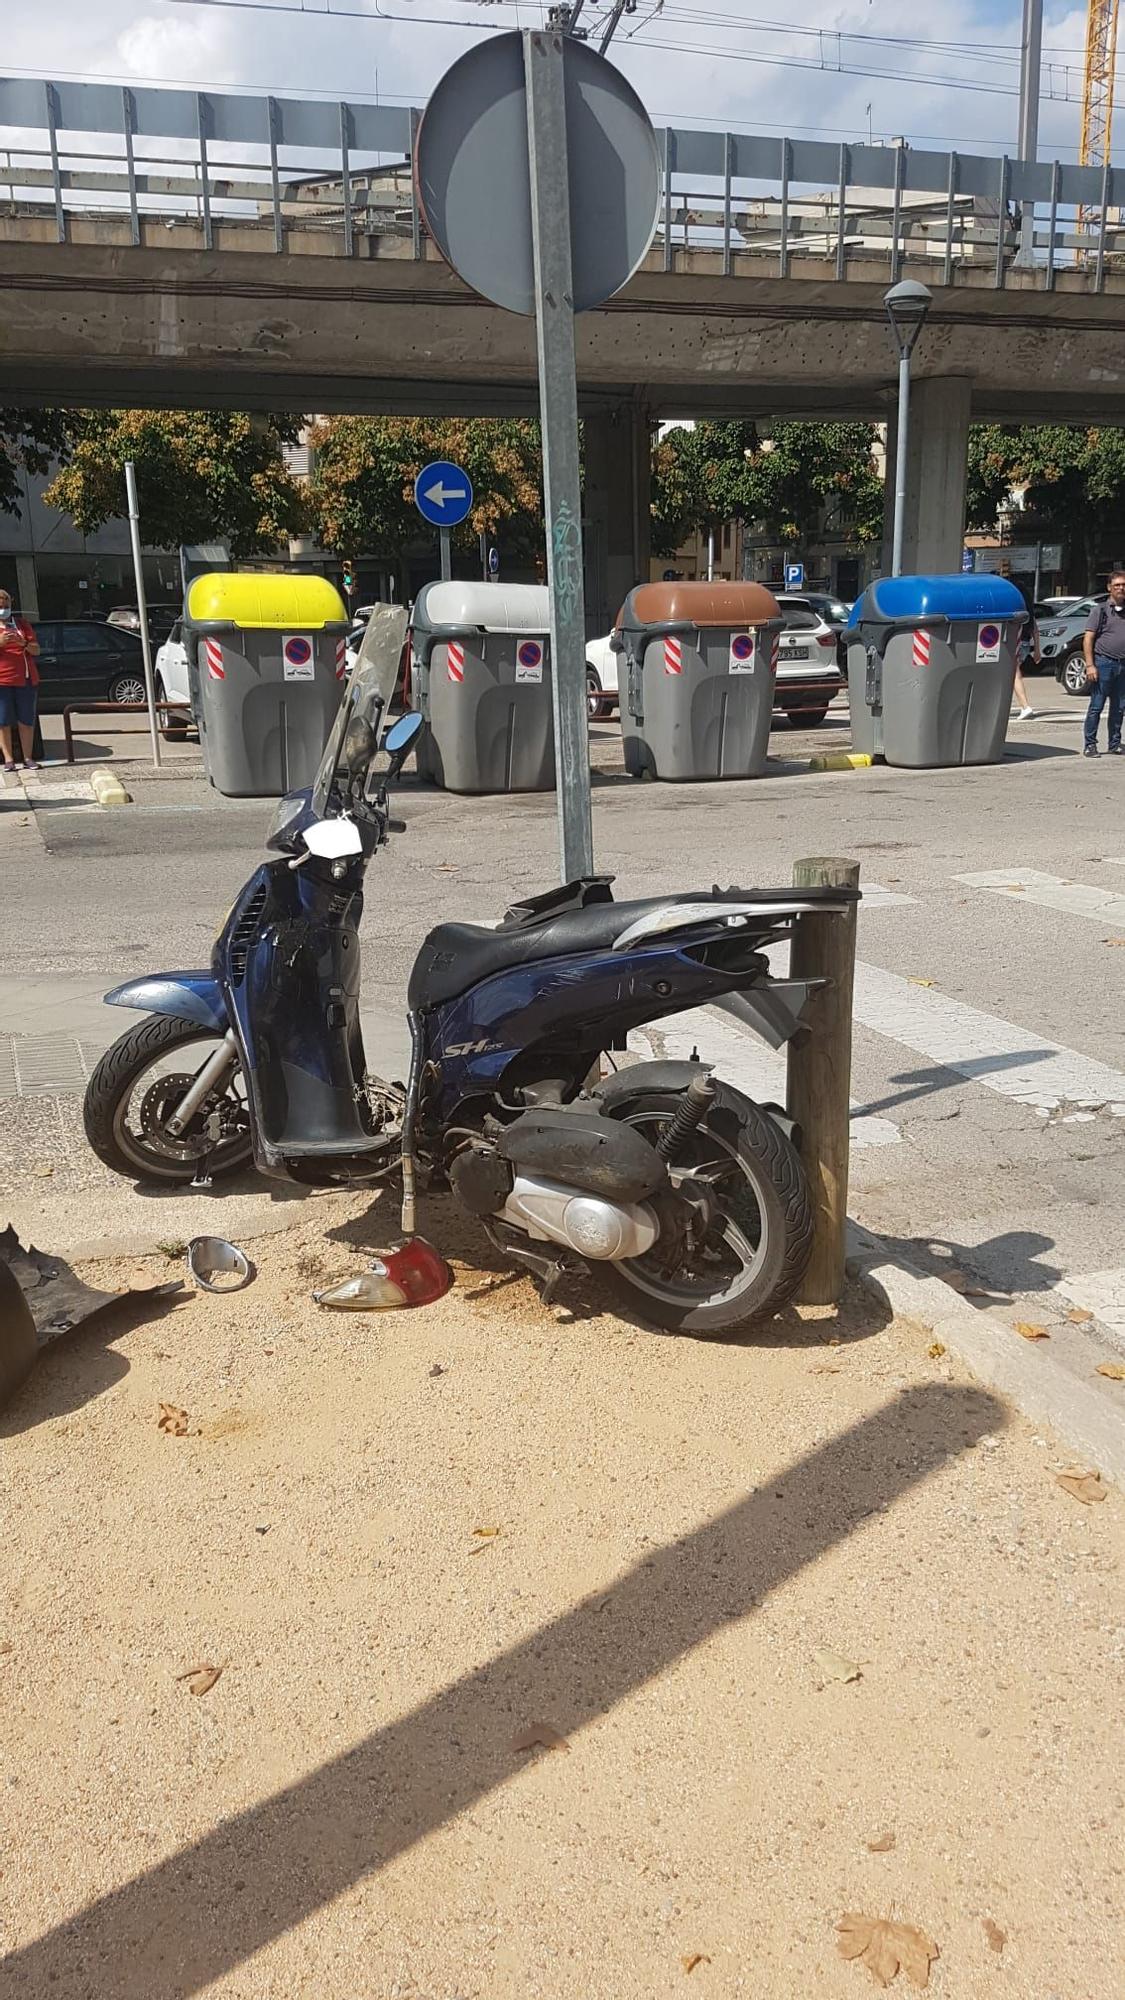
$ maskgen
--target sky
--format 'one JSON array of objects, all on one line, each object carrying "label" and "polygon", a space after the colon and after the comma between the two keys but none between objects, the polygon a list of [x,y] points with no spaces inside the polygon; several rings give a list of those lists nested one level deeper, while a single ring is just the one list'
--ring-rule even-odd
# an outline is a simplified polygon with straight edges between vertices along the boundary
[{"label": "sky", "polygon": [[[1016,153],[1021,6],[1010,0],[933,0],[919,15],[896,0],[792,0],[787,21],[780,0],[640,0],[615,37],[611,54],[638,90],[655,123],[675,122],[834,140],[903,137],[921,146]],[[531,0],[207,0],[47,0],[8,14],[0,73],[60,80],[95,78],[420,104],[452,60],[481,36],[499,27],[538,26],[545,9]],[[1046,7],[1039,157],[1077,159],[1085,29],[1082,7]],[[594,30],[608,17],[609,0],[585,0],[583,23]],[[1112,157],[1125,162],[1125,108]]]}]

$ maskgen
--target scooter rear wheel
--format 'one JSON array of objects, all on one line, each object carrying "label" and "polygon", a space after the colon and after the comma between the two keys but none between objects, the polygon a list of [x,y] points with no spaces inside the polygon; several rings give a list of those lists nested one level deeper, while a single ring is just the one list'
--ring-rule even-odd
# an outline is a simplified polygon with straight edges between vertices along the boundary
[{"label": "scooter rear wheel", "polygon": [[[797,1152],[774,1119],[735,1089],[717,1080],[715,1099],[677,1164],[708,1176],[720,1219],[705,1248],[687,1267],[670,1275],[662,1270],[658,1253],[599,1267],[610,1287],[635,1314],[667,1330],[705,1338],[729,1337],[778,1311],[793,1294],[807,1265],[812,1242],[812,1215],[807,1180]],[[634,1096],[616,1099],[611,1114],[635,1126],[654,1144],[678,1108],[678,1095],[640,1088]]]},{"label": "scooter rear wheel", "polygon": [[[161,1132],[161,1113],[168,1115],[219,1040],[212,1031],[171,1017],[149,1016],[129,1028],[100,1059],[88,1083],[84,1103],[84,1128],[93,1151],[109,1169],[129,1179],[185,1184],[203,1172],[214,1178],[233,1175],[252,1163],[252,1144],[239,1066],[228,1074],[224,1090],[193,1121],[180,1140]],[[221,1108],[225,1136],[211,1141],[204,1128],[205,1117]]]}]

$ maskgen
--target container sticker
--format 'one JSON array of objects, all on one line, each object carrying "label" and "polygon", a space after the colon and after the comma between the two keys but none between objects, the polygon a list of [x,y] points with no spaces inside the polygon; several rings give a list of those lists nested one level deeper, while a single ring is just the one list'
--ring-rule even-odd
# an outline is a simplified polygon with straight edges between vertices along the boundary
[{"label": "container sticker", "polygon": [[912,644],[912,664],[917,668],[926,667],[930,664],[932,640],[929,631],[921,630],[914,633]]},{"label": "container sticker", "polygon": [[976,659],[977,663],[992,662],[999,662],[1002,633],[1002,626],[991,622],[978,625]]},{"label": "container sticker", "polygon": [[204,644],[204,656],[209,678],[216,680],[225,680],[225,669],[223,663],[223,650],[221,641],[208,637]]},{"label": "container sticker", "polygon": [[751,631],[731,634],[729,649],[729,672],[733,674],[741,673],[753,674],[755,665],[755,636]]},{"label": "container sticker", "polygon": [[283,661],[283,676],[286,681],[312,681],[315,676],[314,648],[310,639],[303,635],[286,635],[283,639],[282,653]]},{"label": "container sticker", "polygon": [[525,640],[518,647],[516,658],[515,679],[517,684],[524,683],[541,683],[543,679],[543,646],[538,640]]},{"label": "container sticker", "polygon": [[450,641],[447,645],[447,671],[449,680],[457,685],[464,681],[464,646],[458,642]]},{"label": "container sticker", "polygon": [[679,676],[682,672],[682,643],[679,637],[667,636],[664,640],[663,650],[664,654],[664,671],[666,675]]}]

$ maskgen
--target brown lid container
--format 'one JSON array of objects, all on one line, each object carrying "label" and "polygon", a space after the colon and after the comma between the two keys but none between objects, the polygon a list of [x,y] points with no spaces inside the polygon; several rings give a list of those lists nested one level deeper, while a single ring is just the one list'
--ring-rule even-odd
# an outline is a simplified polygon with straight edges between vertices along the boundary
[{"label": "brown lid container", "polygon": [[619,628],[627,621],[632,626],[662,625],[681,622],[705,626],[726,626],[736,630],[781,619],[782,613],[772,593],[762,585],[744,582],[672,581],[637,586],[632,592],[618,621]]}]

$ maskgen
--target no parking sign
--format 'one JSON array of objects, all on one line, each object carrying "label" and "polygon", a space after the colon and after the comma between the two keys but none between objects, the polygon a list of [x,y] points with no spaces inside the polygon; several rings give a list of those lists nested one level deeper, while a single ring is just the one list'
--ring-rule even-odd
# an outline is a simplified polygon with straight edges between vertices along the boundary
[{"label": "no parking sign", "polygon": [[283,676],[286,681],[310,681],[314,679],[315,671],[314,648],[311,640],[306,635],[286,635],[283,639],[282,651],[283,663]]},{"label": "no parking sign", "polygon": [[1002,627],[993,621],[978,625],[976,656],[976,663],[999,662],[1002,633]]},{"label": "no parking sign", "polygon": [[539,640],[523,640],[517,649],[515,675],[516,683],[541,683],[543,678],[543,646]]},{"label": "no parking sign", "polygon": [[729,649],[729,672],[733,674],[738,673],[754,673],[755,640],[752,631],[731,634]]}]

